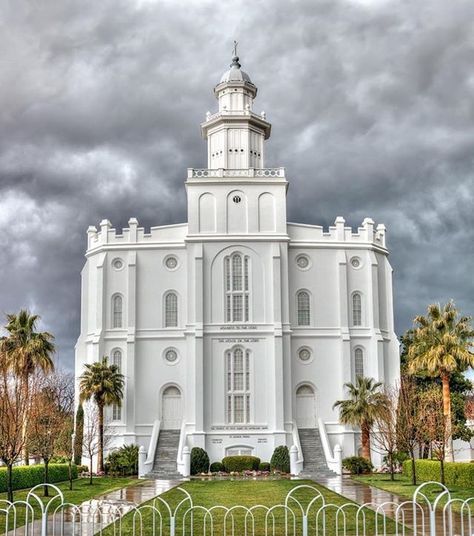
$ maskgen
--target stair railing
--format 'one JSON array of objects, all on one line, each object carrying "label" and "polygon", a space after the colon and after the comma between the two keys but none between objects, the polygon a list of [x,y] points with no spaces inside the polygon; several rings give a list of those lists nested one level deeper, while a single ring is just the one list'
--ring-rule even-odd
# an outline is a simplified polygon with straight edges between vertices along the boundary
[{"label": "stair railing", "polygon": [[155,457],[156,450],[160,431],[161,424],[161,420],[155,420],[153,424],[152,435],[151,433],[150,442],[148,448],[147,457],[145,461],[145,469],[146,473],[151,472],[153,468]]},{"label": "stair railing", "polygon": [[297,426],[296,421],[292,420],[292,435],[293,445],[297,447],[298,452],[298,456],[296,462],[296,467],[295,474],[301,473],[303,469],[304,459],[303,453],[300,440]]},{"label": "stair railing", "polygon": [[318,417],[318,424],[320,436],[321,441],[328,468],[336,473],[336,474],[341,475],[342,473],[342,449],[340,445],[336,444],[334,448],[334,453],[333,453],[330,445],[328,436],[325,425],[322,419]]},{"label": "stair railing", "polygon": [[185,448],[187,440],[186,424],[183,419],[180,431],[180,437],[178,446],[177,459],[177,471],[184,476],[189,476],[187,473],[186,461],[183,455],[183,449]]}]

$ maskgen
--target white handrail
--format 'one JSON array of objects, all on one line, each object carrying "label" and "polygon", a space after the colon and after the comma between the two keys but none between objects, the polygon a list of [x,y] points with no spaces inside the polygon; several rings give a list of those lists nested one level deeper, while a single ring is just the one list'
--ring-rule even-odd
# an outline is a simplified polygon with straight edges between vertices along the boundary
[{"label": "white handrail", "polygon": [[301,472],[303,470],[304,458],[300,440],[297,426],[296,421],[292,420],[292,435],[293,445],[295,445],[298,451],[298,457],[296,462],[297,466],[298,472]]},{"label": "white handrail", "polygon": [[187,436],[186,431],[186,423],[183,421],[181,426],[179,444],[178,443],[177,461],[176,459],[177,465],[177,471],[182,474],[184,474],[184,469],[185,469],[184,465],[183,454],[183,450],[186,445],[186,440]]},{"label": "white handrail", "polygon": [[328,436],[325,425],[321,418],[318,418],[318,424],[321,441],[326,460],[327,465],[329,469],[340,475],[342,474],[342,449],[340,445],[336,444],[334,448],[334,453],[333,453],[330,445]]},{"label": "white handrail", "polygon": [[160,420],[155,420],[153,424],[152,435],[151,433],[150,442],[148,448],[147,457],[144,465],[151,465],[153,469],[153,464],[155,457],[156,450],[158,442],[159,435],[161,424]]}]

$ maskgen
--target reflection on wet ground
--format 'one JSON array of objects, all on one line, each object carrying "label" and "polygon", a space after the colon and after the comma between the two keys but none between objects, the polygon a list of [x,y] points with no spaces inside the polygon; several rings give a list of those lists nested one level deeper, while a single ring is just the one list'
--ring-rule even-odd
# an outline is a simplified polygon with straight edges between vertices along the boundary
[{"label": "reflection on wet ground", "polygon": [[[313,477],[319,483],[331,490],[361,505],[366,504],[372,509],[385,514],[412,529],[416,526],[418,534],[430,534],[430,506],[424,503],[420,496],[418,500],[419,505],[414,507],[413,502],[402,498],[397,495],[353,480],[349,476],[320,477]],[[438,507],[434,513],[436,529],[436,534],[442,535],[451,534],[471,534],[472,530],[466,532],[474,522],[474,518],[468,509],[464,509],[463,520],[458,512],[443,512],[443,507]],[[448,529],[451,523],[451,530]]]}]

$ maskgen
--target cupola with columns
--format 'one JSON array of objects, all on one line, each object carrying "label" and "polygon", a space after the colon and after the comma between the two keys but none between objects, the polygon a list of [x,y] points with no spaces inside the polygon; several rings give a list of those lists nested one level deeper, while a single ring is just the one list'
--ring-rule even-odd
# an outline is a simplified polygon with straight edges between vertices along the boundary
[{"label": "cupola with columns", "polygon": [[237,54],[235,42],[234,53],[230,67],[223,75],[214,90],[219,106],[219,110],[216,114],[207,113],[206,120],[201,126],[203,136],[208,142],[208,169],[233,169],[264,168],[264,141],[270,137],[271,125],[266,120],[264,111],[260,115],[253,112],[253,102],[257,93],[257,88],[252,82],[248,74],[242,70]]}]

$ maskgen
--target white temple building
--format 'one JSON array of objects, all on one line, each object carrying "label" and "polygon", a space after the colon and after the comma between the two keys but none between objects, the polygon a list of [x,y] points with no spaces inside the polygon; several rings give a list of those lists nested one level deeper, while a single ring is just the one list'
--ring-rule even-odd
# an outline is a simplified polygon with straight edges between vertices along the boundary
[{"label": "white temple building", "polygon": [[265,168],[265,145],[272,129],[264,114],[253,112],[257,89],[236,58],[214,89],[219,111],[207,115],[201,129],[208,148],[208,169],[188,169],[185,184],[188,212],[188,223],[152,227],[147,233],[133,217],[121,232],[104,219],[98,229],[89,226],[86,262],[82,272],[81,332],[76,347],[76,377],[83,373],[83,365],[107,355],[120,367],[127,383],[122,407],[109,408],[109,429],[113,430],[113,446],[138,443],[147,449],[147,468],[157,474],[183,471],[183,448],[201,446],[214,462],[229,454],[253,454],[268,462],[276,445],[297,446],[299,468],[312,473],[322,468],[335,469],[335,449],[347,457],[359,452],[359,430],[339,424],[334,402],[345,397],[344,382],[353,382],[359,373],[392,384],[399,376],[399,350],[393,322],[392,273],[385,241],[385,227],[367,218],[355,232],[339,216],[330,228],[287,222],[286,200],[288,183],[284,167]]}]

